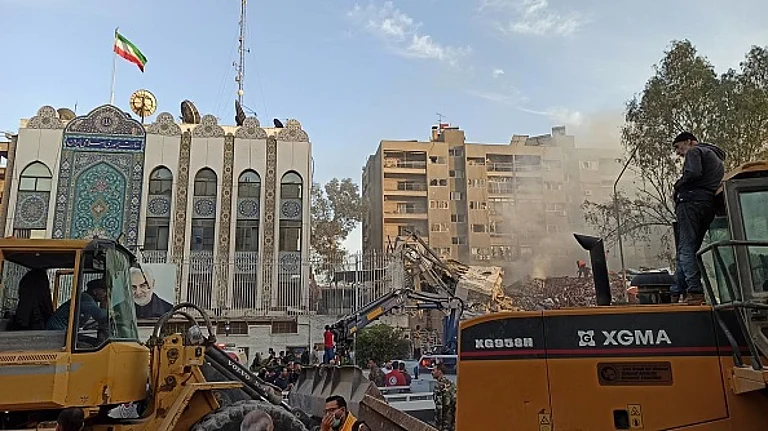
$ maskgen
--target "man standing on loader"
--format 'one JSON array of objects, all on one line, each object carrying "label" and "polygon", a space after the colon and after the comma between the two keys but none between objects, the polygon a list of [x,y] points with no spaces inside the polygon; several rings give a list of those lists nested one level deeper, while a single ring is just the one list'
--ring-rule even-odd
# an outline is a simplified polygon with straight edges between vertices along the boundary
[{"label": "man standing on loader", "polygon": [[696,261],[696,254],[702,243],[707,230],[714,218],[715,213],[714,196],[724,176],[724,168],[725,152],[715,145],[699,142],[691,132],[682,132],[674,139],[673,144],[678,155],[684,158],[682,177],[674,184],[674,194],[675,210],[678,227],[676,239],[676,283],[671,290],[673,302],[678,302],[683,295],[686,302],[699,303],[704,302],[704,297],[700,271]]},{"label": "man standing on loader", "polygon": [[440,431],[454,431],[455,427],[456,391],[455,385],[444,375],[445,369],[443,363],[437,363],[432,370],[432,376],[436,381],[436,385],[433,393],[433,397],[435,405],[435,427]]}]

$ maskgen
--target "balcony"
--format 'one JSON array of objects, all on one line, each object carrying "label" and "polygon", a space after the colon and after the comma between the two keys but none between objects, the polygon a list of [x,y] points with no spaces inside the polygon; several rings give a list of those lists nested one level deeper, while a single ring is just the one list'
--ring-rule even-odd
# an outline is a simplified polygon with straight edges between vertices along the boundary
[{"label": "balcony", "polygon": [[385,184],[384,190],[385,194],[398,196],[426,196],[427,188],[426,183],[408,182],[399,182],[395,184]]},{"label": "balcony", "polygon": [[542,164],[524,164],[509,162],[490,162],[490,161],[486,163],[486,169],[489,174],[497,172],[500,173],[516,172],[520,173],[531,172],[537,172],[542,170]]},{"label": "balcony", "polygon": [[428,215],[426,206],[399,205],[398,207],[394,208],[385,208],[384,212],[385,218],[396,218],[419,219],[426,219]]},{"label": "balcony", "polygon": [[385,171],[391,172],[414,173],[426,173],[426,161],[419,161],[395,159],[390,158],[388,159],[384,159],[384,163],[383,163]]}]

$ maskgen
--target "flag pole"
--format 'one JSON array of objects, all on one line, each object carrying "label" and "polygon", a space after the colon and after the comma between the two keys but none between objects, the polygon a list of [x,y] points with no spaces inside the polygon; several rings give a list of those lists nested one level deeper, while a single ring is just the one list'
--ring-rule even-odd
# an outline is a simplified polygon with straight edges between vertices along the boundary
[{"label": "flag pole", "polygon": [[116,77],[116,63],[117,55],[114,51],[114,45],[116,42],[118,36],[119,26],[115,30],[113,45],[113,57],[112,74],[112,78],[110,96],[110,105],[114,105],[114,97]]}]

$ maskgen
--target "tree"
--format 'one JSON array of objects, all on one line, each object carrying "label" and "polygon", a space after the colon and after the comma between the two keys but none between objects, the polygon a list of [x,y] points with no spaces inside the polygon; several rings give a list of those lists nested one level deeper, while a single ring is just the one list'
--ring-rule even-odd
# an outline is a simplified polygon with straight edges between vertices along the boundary
[{"label": "tree", "polygon": [[341,244],[363,218],[366,206],[359,192],[358,185],[353,182],[351,178],[345,178],[341,180],[334,178],[323,187],[314,182],[311,191],[311,248],[319,255],[327,259],[336,257],[344,254]]},{"label": "tree", "polygon": [[642,93],[627,103],[621,139],[627,155],[635,154],[630,165],[637,175],[636,192],[630,195],[621,194],[607,203],[584,202],[585,220],[614,242],[616,238],[615,199],[619,202],[622,221],[622,234],[630,238],[642,239],[654,230],[661,230],[668,240],[674,218],[673,186],[680,174],[681,161],[674,153],[671,142],[676,134],[685,130],[693,133],[703,142],[712,142],[727,152],[726,167],[731,169],[745,162],[764,157],[768,140],[768,51],[762,47],[752,47],[737,71],[731,69],[718,78],[710,61],[698,54],[691,42],[675,41],[655,69],[655,74],[648,80]]},{"label": "tree", "polygon": [[355,358],[357,363],[363,367],[371,358],[379,364],[394,359],[403,359],[409,356],[410,351],[408,340],[404,338],[404,332],[402,329],[393,327],[389,325],[380,323],[368,327],[358,332],[355,341]]}]

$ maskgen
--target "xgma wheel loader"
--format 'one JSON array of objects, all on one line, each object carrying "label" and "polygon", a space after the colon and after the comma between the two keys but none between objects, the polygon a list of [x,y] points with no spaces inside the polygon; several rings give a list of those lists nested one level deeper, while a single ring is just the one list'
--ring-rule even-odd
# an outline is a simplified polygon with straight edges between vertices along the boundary
[{"label": "xgma wheel loader", "polygon": [[581,246],[590,251],[598,307],[488,314],[460,324],[456,430],[575,431],[632,430],[749,431],[768,430],[768,371],[765,367],[768,350],[768,160],[746,164],[727,174],[715,198],[716,215],[697,258],[705,288],[706,304],[670,303],[668,292],[674,281],[670,275],[646,274],[633,280],[640,295],[651,299],[647,305],[613,305],[602,239],[575,235]]}]

